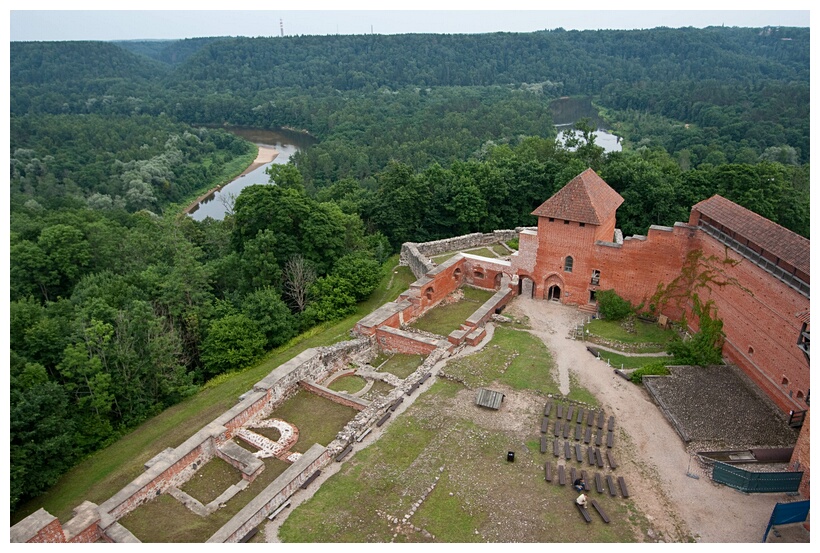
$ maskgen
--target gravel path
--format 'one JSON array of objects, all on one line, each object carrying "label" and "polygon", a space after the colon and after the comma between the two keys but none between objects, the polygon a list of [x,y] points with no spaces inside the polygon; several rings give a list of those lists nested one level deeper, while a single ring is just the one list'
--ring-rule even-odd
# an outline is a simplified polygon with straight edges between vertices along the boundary
[{"label": "gravel path", "polygon": [[[745,494],[712,482],[689,455],[681,439],[643,388],[632,384],[615,375],[611,367],[593,357],[586,351],[584,342],[570,339],[570,331],[586,317],[576,309],[551,302],[517,298],[508,306],[508,311],[529,317],[533,335],[540,337],[552,352],[557,366],[562,393],[569,374],[597,397],[606,413],[614,415],[622,439],[631,443],[632,456],[620,460],[630,487],[631,496],[644,512],[651,516],[654,524],[662,533],[658,538],[670,541],[753,543],[761,541],[774,504],[791,500],[784,494]],[[700,478],[691,478],[688,472]]]}]

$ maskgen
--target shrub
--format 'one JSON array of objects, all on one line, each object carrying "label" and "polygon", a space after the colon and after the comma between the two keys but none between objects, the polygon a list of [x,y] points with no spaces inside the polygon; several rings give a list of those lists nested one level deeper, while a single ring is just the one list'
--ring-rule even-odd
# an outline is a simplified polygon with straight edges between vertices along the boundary
[{"label": "shrub", "polygon": [[631,381],[636,384],[641,384],[643,375],[666,375],[670,374],[665,362],[663,361],[658,361],[646,365],[639,369],[637,369],[631,373],[630,378]]},{"label": "shrub", "polygon": [[630,302],[622,298],[613,290],[604,290],[597,292],[596,297],[599,311],[604,319],[614,321],[622,320],[633,312],[633,308]]}]

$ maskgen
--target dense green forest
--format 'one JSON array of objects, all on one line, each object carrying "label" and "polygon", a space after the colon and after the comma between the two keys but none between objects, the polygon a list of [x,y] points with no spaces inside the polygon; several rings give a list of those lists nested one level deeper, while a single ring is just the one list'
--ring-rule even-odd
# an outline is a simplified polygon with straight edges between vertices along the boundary
[{"label": "dense green forest", "polygon": [[[241,370],[303,331],[346,315],[377,286],[384,261],[403,243],[536,223],[531,211],[577,174],[591,166],[626,199],[617,217],[625,235],[645,233],[649,225],[687,221],[691,205],[717,193],[809,237],[809,29],[689,29],[632,31],[549,31],[525,34],[216,38],[169,41],[10,43],[10,351],[11,509],[43,492],[74,464],[161,410],[195,393],[211,378]],[[319,141],[270,171],[271,186],[246,187],[223,221],[196,221],[181,213],[184,203],[241,171],[256,154],[251,144],[219,128],[226,124],[271,129],[283,127],[308,131]],[[550,102],[566,95],[591,96],[609,126],[623,137],[624,152],[607,153],[597,146],[588,121],[578,121],[573,140],[557,144]]]}]

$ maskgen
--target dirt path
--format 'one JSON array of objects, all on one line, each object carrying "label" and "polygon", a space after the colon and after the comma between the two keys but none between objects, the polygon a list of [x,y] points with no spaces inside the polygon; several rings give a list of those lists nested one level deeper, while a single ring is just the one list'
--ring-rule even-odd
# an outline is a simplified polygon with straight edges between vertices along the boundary
[{"label": "dirt path", "polygon": [[[716,485],[702,473],[694,460],[690,463],[690,459],[682,441],[641,386],[634,385],[615,375],[613,369],[587,352],[585,342],[570,339],[570,331],[586,317],[576,309],[551,302],[517,298],[508,306],[508,311],[529,317],[533,334],[541,338],[553,354],[557,367],[561,393],[568,393],[570,375],[597,397],[606,413],[615,415],[616,439],[626,440],[633,454],[627,459],[619,459],[629,486],[631,496],[662,533],[658,538],[666,541],[731,542],[755,543],[761,540],[774,504],[786,500],[785,494],[745,494],[724,486]],[[699,475],[697,479],[687,476],[688,472]]]}]

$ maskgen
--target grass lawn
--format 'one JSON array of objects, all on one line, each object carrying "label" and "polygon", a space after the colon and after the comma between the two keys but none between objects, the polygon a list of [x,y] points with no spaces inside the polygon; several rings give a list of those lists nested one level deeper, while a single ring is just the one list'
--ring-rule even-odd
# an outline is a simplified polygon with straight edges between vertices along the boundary
[{"label": "grass lawn", "polygon": [[420,355],[410,354],[403,354],[398,353],[391,354],[386,363],[380,367],[380,371],[390,373],[401,379],[407,378],[411,374],[423,363],[424,357]]},{"label": "grass lawn", "polygon": [[346,375],[336,379],[327,387],[330,389],[339,392],[353,394],[363,389],[368,381],[361,377],[353,375]]},{"label": "grass lawn", "polygon": [[221,381],[215,386],[206,387],[198,393],[145,422],[108,447],[91,455],[60,478],[56,485],[40,496],[23,504],[10,516],[12,525],[42,507],[65,523],[73,517],[72,510],[85,500],[101,504],[144,472],[143,464],[168,447],[176,447],[235,404],[238,396],[244,393],[278,366],[310,347],[328,345],[349,338],[349,332],[359,319],[385,303],[393,300],[416,280],[408,266],[398,266],[398,255],[394,255],[385,264],[385,275],[379,286],[364,303],[359,304],[356,313],[341,321],[315,328],[271,352],[264,360],[245,370]]},{"label": "grass lawn", "polygon": [[203,543],[279,476],[290,464],[275,458],[261,459],[265,464],[265,469],[248,487],[229,500],[224,508],[219,509],[204,518],[195,514],[169,495],[163,494],[151,501],[146,502],[118,521],[144,543]]},{"label": "grass lawn", "polygon": [[493,251],[496,254],[501,257],[503,257],[511,255],[511,252],[503,245],[499,244],[495,244],[491,246],[491,247]]},{"label": "grass lawn", "polygon": [[635,323],[635,334],[627,332],[618,321],[608,321],[597,319],[587,324],[585,328],[592,335],[626,344],[649,344],[645,347],[640,348],[640,352],[663,352],[669,342],[673,340],[676,335],[675,331],[662,329],[656,324],[643,322],[638,319]]},{"label": "grass lawn", "polygon": [[485,247],[485,248],[476,249],[472,250],[465,250],[464,253],[468,253],[474,255],[495,259],[497,257],[493,250]]},{"label": "grass lawn", "polygon": [[214,500],[230,486],[237,483],[242,479],[240,471],[219,457],[214,457],[197,471],[196,475],[183,485],[180,489],[205,505]]},{"label": "grass lawn", "polygon": [[326,446],[335,439],[337,434],[357,413],[356,409],[335,403],[329,400],[300,389],[296,394],[284,402],[271,413],[270,417],[280,419],[289,422],[299,429],[299,439],[290,450],[302,453],[306,452],[313,444],[317,443]]},{"label": "grass lawn", "polygon": [[379,399],[388,395],[394,388],[394,387],[387,383],[379,380],[374,380],[373,384],[369,390],[364,394],[363,394],[362,398],[369,401],[373,401]]},{"label": "grass lawn", "polygon": [[627,356],[604,351],[600,351],[601,360],[604,365],[608,359],[612,368],[636,369],[657,361],[662,361],[669,364],[673,364],[673,358],[668,356],[637,357],[633,356]]},{"label": "grass lawn", "polygon": [[464,299],[455,303],[444,305],[439,305],[430,310],[412,324],[412,327],[446,337],[451,332],[459,328],[461,324],[489,299],[493,296],[496,292],[463,287]]},{"label": "grass lawn", "polygon": [[[357,452],[310,499],[295,509],[283,524],[278,536],[285,542],[407,542],[411,543],[530,542],[630,542],[635,540],[635,529],[646,523],[646,519],[636,513],[630,499],[594,494],[614,523],[608,525],[594,519],[593,524],[585,524],[572,505],[575,495],[571,488],[543,481],[543,463],[553,458],[523,445],[537,439],[542,403],[538,396],[519,391],[529,406],[509,415],[532,417],[531,430],[500,430],[490,414],[473,405],[474,392],[453,381],[440,380],[388,426],[380,440]],[[422,531],[391,522],[393,517],[403,520],[417,501],[423,500],[408,521]],[[513,447],[517,453],[515,463],[506,462],[504,453]]]}]

